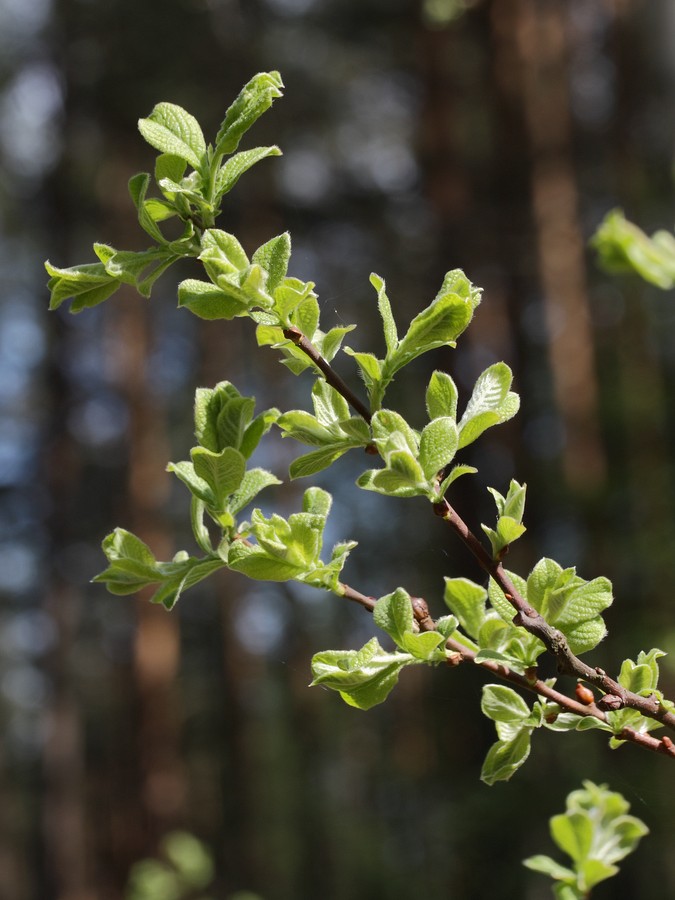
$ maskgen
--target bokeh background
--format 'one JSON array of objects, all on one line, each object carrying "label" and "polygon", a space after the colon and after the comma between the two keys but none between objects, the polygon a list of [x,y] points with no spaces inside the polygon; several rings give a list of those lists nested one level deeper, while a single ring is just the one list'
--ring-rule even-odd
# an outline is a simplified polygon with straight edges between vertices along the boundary
[{"label": "bokeh background", "polygon": [[[285,228],[293,234],[292,274],[317,281],[324,325],[359,322],[353,346],[381,346],[370,271],[385,276],[398,321],[404,324],[433,297],[446,270],[460,265],[485,291],[483,305],[459,347],[419,361],[395,383],[395,401],[420,425],[422,390],[432,367],[448,369],[466,392],[481,369],[500,358],[511,364],[524,405],[517,420],[485,436],[470,457],[482,475],[457,484],[456,504],[474,527],[494,516],[485,483],[505,491],[512,476],[528,483],[527,532],[508,562],[523,574],[545,553],[589,577],[611,576],[618,599],[607,615],[610,635],[592,661],[616,672],[623,657],[657,645],[674,656],[673,563],[675,545],[675,298],[631,280],[600,273],[586,243],[605,212],[619,204],[647,230],[672,227],[675,136],[675,5],[661,0],[0,0],[0,897],[4,900],[116,900],[125,896],[130,867],[175,827],[191,831],[209,846],[217,866],[211,897],[224,900],[245,889],[266,900],[465,900],[549,897],[548,883],[519,865],[524,856],[551,850],[546,823],[584,776],[620,789],[653,831],[616,880],[598,888],[594,896],[675,897],[673,771],[667,760],[627,747],[611,753],[601,735],[536,734],[531,759],[511,783],[487,789],[477,778],[494,734],[479,714],[480,672],[409,670],[386,705],[367,713],[348,708],[332,693],[308,688],[310,655],[328,647],[358,647],[374,633],[368,614],[325,594],[223,575],[188,593],[171,615],[137,598],[113,598],[89,579],[104,566],[99,541],[117,524],[136,531],[164,558],[192,543],[186,528],[189,495],[163,469],[190,451],[193,388],[228,378],[263,407],[305,405],[311,379],[292,379],[270,350],[257,351],[250,322],[202,324],[175,308],[175,271],[159,281],[149,302],[126,292],[81,316],[48,312],[43,259],[65,266],[91,260],[94,239],[134,250],[147,245],[126,192],[127,178],[154,163],[135,125],[161,99],[185,105],[212,136],[235,93],[257,70],[280,69],[287,92],[248,137],[246,146],[279,142],[285,155],[262,163],[235,187],[222,225],[252,248]],[[482,575],[422,501],[389,501],[353,487],[364,460],[348,457],[319,479],[336,496],[329,539],[358,539],[345,580],[376,597],[401,584],[442,613],[442,575]],[[259,460],[282,476],[297,448],[273,439]],[[268,492],[267,508],[297,509],[302,483]],[[666,661],[667,689],[675,694],[675,667]],[[340,371],[357,381],[346,357]]]}]

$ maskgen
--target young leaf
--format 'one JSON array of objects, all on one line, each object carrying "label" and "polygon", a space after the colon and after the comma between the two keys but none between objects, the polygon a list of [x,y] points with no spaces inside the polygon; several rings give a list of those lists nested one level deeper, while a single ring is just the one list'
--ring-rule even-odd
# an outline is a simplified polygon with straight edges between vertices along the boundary
[{"label": "young leaf", "polygon": [[212,283],[193,279],[186,279],[178,285],[178,306],[189,310],[198,317],[206,320],[231,319],[237,316],[247,315],[248,307],[246,301],[233,297],[228,293],[221,290]]},{"label": "young leaf", "polygon": [[511,741],[498,741],[489,750],[483,765],[480,777],[483,782],[488,785],[493,785],[495,782],[509,780],[528,758],[530,751],[530,729],[523,727]]},{"label": "young leaf", "polygon": [[217,202],[232,189],[242,175],[258,162],[268,157],[282,155],[281,150],[276,145],[267,147],[260,147],[238,153],[230,158],[217,172],[215,184],[215,202]]},{"label": "young leaf", "polygon": [[426,393],[426,407],[430,420],[446,416],[456,420],[458,395],[457,388],[451,376],[444,372],[437,370],[432,375]]},{"label": "young leaf", "polygon": [[441,470],[451,462],[457,450],[458,442],[458,433],[456,421],[449,417],[443,417],[432,420],[423,430],[420,436],[419,449],[419,460],[426,478],[430,480]]},{"label": "young leaf", "polygon": [[608,213],[591,241],[592,245],[598,250],[601,264],[610,272],[635,272],[648,282],[664,290],[668,290],[675,286],[675,239],[672,234],[664,231],[657,231],[650,239],[640,228],[626,220],[622,211],[617,209]]},{"label": "young leaf", "polygon": [[198,170],[202,167],[206,151],[206,146],[202,131],[196,119],[179,106],[164,102],[156,105],[148,118],[139,120],[138,129],[149,144],[163,153],[179,157]]},{"label": "young leaf", "polygon": [[473,315],[472,303],[453,292],[439,296],[425,309],[413,319],[405,336],[401,339],[395,352],[391,356],[390,370],[392,374],[421,354],[443,346],[455,346],[457,337],[465,330]]},{"label": "young leaf", "polygon": [[257,263],[267,272],[267,281],[266,288],[272,295],[283,281],[286,275],[291,253],[291,239],[289,233],[285,232],[264,244],[255,251],[252,258],[252,262]]},{"label": "young leaf", "polygon": [[477,638],[486,616],[487,591],[481,586],[465,578],[452,578],[446,577],[444,599],[446,604],[450,610],[457,618],[462,629],[473,638]]},{"label": "young leaf", "polygon": [[150,180],[149,174],[145,173],[138,173],[130,178],[128,185],[129,194],[137,210],[139,224],[151,237],[161,245],[167,243],[161,231],[158,227],[155,219],[149,212],[147,206],[146,195]]},{"label": "young leaf", "polygon": [[394,641],[398,646],[402,646],[406,633],[413,633],[414,621],[410,595],[402,588],[398,588],[392,593],[382,597],[376,602],[373,612],[373,620],[376,626],[385,631]]},{"label": "young leaf", "polygon": [[331,465],[344,454],[355,446],[351,443],[334,443],[298,457],[289,465],[289,475],[292,480],[313,475]]},{"label": "young leaf", "polygon": [[73,302],[70,311],[76,313],[84,309],[95,306],[107,299],[118,290],[122,283],[120,279],[111,277],[102,263],[95,263],[67,268],[57,268],[47,261],[45,267],[50,277],[47,285],[51,295],[49,309],[54,310],[59,308],[64,301],[72,298]]},{"label": "young leaf", "polygon": [[398,345],[398,336],[395,322],[390,303],[385,291],[385,282],[381,277],[374,273],[370,277],[370,282],[376,290],[378,294],[378,307],[383,324],[386,346],[388,355],[393,354]]},{"label": "young leaf", "polygon": [[163,179],[167,179],[176,183],[180,183],[185,173],[187,166],[187,161],[179,156],[168,153],[162,153],[156,158],[154,174],[155,180],[158,186]]},{"label": "young leaf", "polygon": [[462,448],[477,439],[487,428],[506,421],[515,415],[519,407],[518,395],[509,391],[512,381],[511,369],[504,363],[498,363],[491,366],[480,375],[474,386],[471,398],[459,423],[459,447]]},{"label": "young leaf", "polygon": [[245,472],[242,480],[239,486],[234,493],[230,502],[230,509],[233,514],[240,512],[264,489],[269,486],[283,483],[276,476],[264,469],[260,468],[254,468]]},{"label": "young leaf", "polygon": [[400,670],[414,661],[409,654],[388,653],[383,650],[376,638],[372,638],[360,651],[326,651],[315,655],[312,660],[313,686],[320,685],[338,691],[347,704],[363,710],[369,709],[385,700],[397,682]]},{"label": "young leaf", "polygon": [[260,73],[253,77],[242,90],[227,111],[216,138],[215,154],[216,158],[235,151],[243,135],[272,104],[275,99],[281,97],[283,85],[280,74],[276,71]]},{"label": "young leaf", "polygon": [[258,580],[284,582],[299,577],[306,570],[303,566],[277,556],[273,556],[266,552],[262,547],[245,544],[241,541],[235,541],[230,547],[227,561],[228,567],[245,575],[250,578]]},{"label": "young leaf", "polygon": [[496,722],[500,722],[512,725],[521,725],[530,715],[530,710],[523,698],[511,688],[503,685],[488,684],[484,686],[482,691],[481,710],[485,716]]},{"label": "young leaf", "polygon": [[240,488],[246,468],[243,455],[233,447],[227,446],[218,454],[201,447],[193,448],[191,455],[192,461],[196,475],[208,484],[213,494],[216,512],[222,512],[226,507],[228,497]]}]

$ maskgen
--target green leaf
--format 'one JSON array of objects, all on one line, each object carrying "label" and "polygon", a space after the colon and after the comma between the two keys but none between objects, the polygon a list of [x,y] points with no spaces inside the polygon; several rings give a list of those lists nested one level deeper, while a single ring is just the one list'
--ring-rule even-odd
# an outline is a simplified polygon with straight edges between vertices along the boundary
[{"label": "green leaf", "polygon": [[354,448],[354,443],[334,443],[296,458],[289,466],[289,474],[292,480],[303,477],[307,477],[325,469],[331,465],[345,453]]},{"label": "green leaf", "polygon": [[311,446],[326,447],[332,446],[340,436],[333,433],[327,426],[320,423],[316,417],[302,410],[293,410],[278,416],[277,425],[282,431],[284,437],[291,437]]},{"label": "green leaf", "polygon": [[206,152],[206,146],[202,131],[196,119],[179,106],[164,102],[156,105],[148,118],[139,120],[138,125],[139,130],[147,142],[156,149],[184,160],[197,170],[201,169]]},{"label": "green leaf", "polygon": [[243,433],[239,449],[246,459],[250,458],[253,453],[256,449],[263,435],[267,433],[280,416],[280,411],[275,408],[270,408],[257,415]]},{"label": "green leaf", "polygon": [[262,547],[245,544],[241,541],[236,541],[230,546],[227,562],[228,567],[243,574],[252,579],[259,580],[281,582],[291,580],[302,574],[305,570],[303,566],[286,560],[282,558],[269,555]]},{"label": "green leaf", "polygon": [[383,596],[376,602],[373,612],[373,620],[376,626],[385,631],[400,647],[403,643],[405,635],[413,632],[414,617],[412,608],[410,595],[402,588],[397,588],[393,593]]},{"label": "green leaf", "polygon": [[206,320],[229,319],[247,314],[248,308],[247,304],[244,300],[238,299],[221,290],[212,283],[193,279],[186,279],[178,285],[178,306],[186,308],[198,317]]},{"label": "green leaf", "polygon": [[438,491],[438,497],[443,497],[452,483],[460,477],[466,474],[475,474],[478,470],[472,466],[461,464],[453,467],[449,473],[439,486]]},{"label": "green leaf", "polygon": [[283,85],[280,74],[276,71],[257,74],[246,84],[228,110],[217,134],[215,152],[216,157],[232,153],[236,150],[242,136],[271,105],[275,99],[281,97]]},{"label": "green leaf", "polygon": [[474,286],[461,269],[454,269],[446,273],[441,287],[436,298],[449,293],[454,293],[469,302],[474,311],[481,301],[482,289]]},{"label": "green leaf", "polygon": [[[286,232],[272,239],[258,248],[253,255],[252,262],[257,263],[268,273],[266,288],[272,295],[285,279],[291,253],[291,239],[289,233]],[[258,148],[262,149],[274,149],[272,148]],[[234,159],[243,154],[238,154]]]},{"label": "green leaf", "polygon": [[414,457],[409,452],[403,450],[390,452],[387,459],[387,468],[366,471],[357,480],[357,486],[367,490],[371,490],[391,496],[404,497],[420,496],[427,493],[430,487],[424,476],[421,468]]},{"label": "green leaf", "polygon": [[326,334],[315,334],[313,341],[319,351],[326,361],[330,362],[336,355],[339,350],[345,335],[354,330],[357,327],[354,325],[332,327]]},{"label": "green leaf", "polygon": [[358,352],[349,347],[345,347],[344,352],[354,358],[358,366],[369,396],[370,398],[380,382],[382,374],[382,362],[371,353]]},{"label": "green leaf", "polygon": [[171,610],[180,598],[183,592],[225,565],[221,558],[199,559],[183,553],[177,555],[171,563],[159,563],[163,581],[151,598],[151,603],[162,604],[166,609]]},{"label": "green leaf", "polygon": [[347,704],[364,710],[369,709],[384,701],[397,682],[401,669],[413,661],[409,654],[388,653],[383,650],[376,638],[372,638],[360,651],[327,651],[315,655],[312,660],[313,686],[320,685],[338,691]]},{"label": "green leaf", "polygon": [[500,685],[489,684],[483,686],[481,705],[481,710],[485,716],[496,722],[501,722],[509,724],[522,724],[530,715],[530,710],[522,697],[509,687]]},{"label": "green leaf", "polygon": [[593,840],[593,825],[588,815],[582,812],[572,812],[555,816],[550,821],[551,835],[556,844],[576,862],[582,861],[588,858]]},{"label": "green leaf", "polygon": [[249,260],[243,248],[238,240],[234,235],[219,229],[212,228],[205,230],[202,236],[202,251],[199,258],[203,261],[208,270],[208,266],[218,264],[213,270],[213,276],[209,270],[210,277],[232,273],[247,269],[249,265]]},{"label": "green leaf", "polygon": [[549,857],[544,855],[536,855],[522,861],[524,865],[531,870],[547,875],[552,878],[558,880],[566,880],[575,881],[575,874],[572,870],[561,865]]},{"label": "green leaf", "polygon": [[97,305],[105,300],[117,291],[121,285],[121,280],[110,276],[101,262],[66,268],[57,268],[47,261],[45,267],[50,277],[47,285],[51,295],[49,306],[50,310],[58,309],[65,300],[73,299],[70,311],[74,313]]},{"label": "green leaf", "polygon": [[468,325],[473,315],[472,303],[455,293],[448,293],[437,297],[431,304],[413,319],[406,334],[399,343],[396,352],[391,355],[390,370],[392,374],[421,354],[443,346],[454,346],[457,338]]},{"label": "green leaf", "polygon": [[509,391],[512,381],[511,369],[504,363],[496,363],[481,374],[475,383],[471,397],[459,424],[459,447],[462,448],[477,439],[487,428],[506,421],[515,415],[519,407],[519,396]]},{"label": "green leaf", "polygon": [[195,471],[194,466],[191,462],[185,461],[181,461],[176,463],[171,462],[167,464],[166,470],[176,475],[188,488],[194,497],[198,498],[211,508],[216,507],[216,501],[211,489],[206,481],[198,476]]},{"label": "green leaf", "polygon": [[430,420],[446,416],[456,420],[457,410],[458,394],[456,386],[451,376],[444,372],[437,370],[432,373],[426,393],[426,407]]},{"label": "green leaf", "polygon": [[580,868],[580,873],[582,881],[585,887],[589,891],[599,883],[617,874],[619,870],[617,866],[607,864],[598,859],[590,859],[583,862]]},{"label": "green leaf", "polygon": [[217,172],[215,186],[215,202],[232,189],[242,175],[258,162],[272,156],[282,156],[281,151],[278,146],[270,146],[266,147],[260,147],[238,153],[230,158]]},{"label": "green leaf", "polygon": [[215,453],[202,447],[192,448],[191,457],[196,475],[208,484],[213,494],[217,512],[222,511],[226,506],[228,497],[241,487],[246,467],[244,456],[237,450],[228,446],[219,453]]},{"label": "green leaf", "polygon": [[598,250],[601,264],[610,272],[634,272],[650,283],[664,290],[668,290],[675,286],[675,239],[672,234],[664,231],[657,231],[650,239],[641,229],[626,220],[621,210],[612,210],[605,218],[599,227],[591,243]]},{"label": "green leaf", "polygon": [[269,486],[281,484],[282,482],[274,475],[265,469],[259,468],[254,468],[246,471],[240,484],[233,494],[230,503],[230,509],[233,514],[240,512],[244,508],[264,489]]},{"label": "green leaf", "polygon": [[509,516],[500,516],[498,520],[496,529],[492,529],[482,523],[481,528],[488,537],[491,543],[493,558],[498,559],[501,555],[503,550],[520,537],[527,530],[524,526]]},{"label": "green leaf", "polygon": [[530,730],[523,727],[511,741],[498,741],[489,750],[483,765],[481,773],[481,780],[488,785],[493,785],[495,782],[509,780],[517,770],[528,758],[530,751]]},{"label": "green leaf", "polygon": [[637,663],[629,659],[623,661],[619,677],[619,683],[627,689],[635,693],[644,693],[655,690],[658,684],[659,674],[658,659],[666,655],[662,650],[652,649],[649,653],[639,652]]},{"label": "green leaf", "polygon": [[113,594],[124,595],[136,592],[142,588],[154,584],[160,585],[150,599],[155,603],[161,603],[170,610],[185,590],[223,566],[223,560],[216,558],[197,559],[182,552],[176,555],[171,563],[158,563],[147,545],[128,531],[118,528],[104,539],[102,546],[110,566],[92,580],[98,583],[105,583],[108,590]]},{"label": "green leaf", "polygon": [[415,458],[418,452],[418,438],[413,430],[399,413],[391,410],[378,410],[373,416],[371,424],[374,440],[383,458],[393,451],[406,450]]},{"label": "green leaf", "polygon": [[332,504],[332,497],[330,493],[316,486],[308,488],[304,493],[303,498],[303,512],[309,513],[326,518],[330,511]]},{"label": "green leaf", "polygon": [[[488,591],[490,603],[505,623],[511,624],[513,619],[516,614],[516,609],[506,598],[501,588],[493,578],[491,578],[488,587]],[[526,582],[521,577],[514,573],[507,570],[507,574],[523,597],[527,596],[527,600],[531,600],[526,593],[527,587]]]},{"label": "green leaf", "polygon": [[388,355],[394,353],[398,345],[398,336],[395,322],[389,300],[386,294],[384,280],[373,272],[370,277],[370,282],[376,290],[378,295],[378,308],[383,322],[384,334]]},{"label": "green leaf", "polygon": [[312,389],[312,399],[316,417],[321,424],[327,426],[338,424],[341,420],[349,418],[350,412],[347,402],[338,391],[322,379],[317,379]]},{"label": "green leaf", "polygon": [[487,591],[481,586],[465,578],[453,578],[445,577],[445,585],[444,600],[449,609],[457,618],[462,629],[473,638],[477,638],[486,616],[486,609]]},{"label": "green leaf", "polygon": [[458,433],[456,421],[449,417],[443,417],[432,420],[422,431],[419,444],[419,460],[426,479],[433,479],[436,474],[452,461],[458,446]]},{"label": "green leaf", "polygon": [[137,592],[143,586],[157,582],[159,578],[156,559],[148,546],[133,534],[121,528],[117,528],[102,541],[102,549],[111,565],[108,569],[96,576],[92,581],[106,583],[109,591],[116,594],[128,594]]},{"label": "green leaf", "polygon": [[149,174],[145,173],[139,173],[131,177],[128,183],[128,188],[130,196],[137,210],[139,224],[152,238],[160,244],[165,244],[167,243],[153,216],[148,211],[145,199],[150,180]]},{"label": "green leaf", "polygon": [[206,504],[201,498],[193,494],[191,501],[191,523],[193,534],[198,545],[203,551],[210,555],[214,553],[208,529],[204,523],[204,517]]},{"label": "green leaf", "polygon": [[[125,251],[118,251],[108,245],[94,244],[94,250],[104,264],[106,270],[109,275],[125,283],[133,285],[144,296],[149,296],[154,282],[178,257],[165,247],[155,247],[141,252]],[[153,267],[144,279],[142,274],[148,271],[149,267]]]},{"label": "green leaf", "polygon": [[180,183],[185,173],[187,166],[186,160],[173,154],[165,153],[161,153],[157,158],[155,162],[155,169],[154,174],[155,180],[158,185],[164,178],[177,183]]}]

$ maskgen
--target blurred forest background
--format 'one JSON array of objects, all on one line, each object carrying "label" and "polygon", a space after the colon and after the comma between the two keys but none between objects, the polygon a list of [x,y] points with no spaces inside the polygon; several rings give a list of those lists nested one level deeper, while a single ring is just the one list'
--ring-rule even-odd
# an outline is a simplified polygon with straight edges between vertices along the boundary
[{"label": "blurred forest background", "polygon": [[[457,485],[456,504],[473,527],[495,515],[485,483],[505,492],[511,476],[528,483],[527,532],[508,562],[524,575],[543,554],[613,580],[617,601],[606,617],[611,635],[591,659],[614,673],[624,657],[657,646],[670,653],[668,693],[675,694],[675,616],[672,603],[675,538],[675,299],[631,279],[615,280],[599,272],[586,243],[605,212],[618,204],[646,230],[672,226],[675,132],[675,6],[666,0],[0,0],[0,899],[11,900],[119,900],[131,866],[176,827],[195,833],[215,854],[217,900],[247,889],[265,900],[464,900],[550,897],[548,884],[519,865],[532,852],[551,852],[546,822],[585,776],[620,790],[653,831],[616,881],[597,888],[596,896],[675,897],[673,771],[668,761],[627,746],[613,753],[599,734],[536,734],[530,761],[511,783],[487,789],[477,778],[494,732],[478,711],[483,676],[470,670],[408,670],[387,705],[367,713],[347,708],[335,694],[308,688],[310,657],[323,648],[360,646],[374,631],[368,614],[326,594],[224,576],[188,592],[172,615],[137,598],[114,598],[88,580],[104,567],[99,541],[117,524],[138,532],[164,559],[189,543],[187,492],[163,470],[168,460],[184,459],[191,445],[193,388],[228,378],[263,407],[305,405],[310,381],[288,375],[270,350],[257,351],[249,322],[202,324],[176,308],[174,271],[156,286],[150,302],[128,293],[78,317],[48,312],[43,259],[62,266],[89,261],[94,239],[132,250],[146,246],[125,187],[129,176],[154,164],[135,124],[163,99],[189,108],[212,139],[227,105],[255,71],[279,68],[287,91],[247,138],[246,146],[279,143],[285,156],[264,162],[234,188],[223,224],[251,248],[288,228],[295,241],[290,273],[317,281],[325,325],[359,322],[354,344],[362,350],[381,340],[369,272],[385,277],[397,318],[403,324],[434,296],[445,270],[461,266],[486,294],[460,347],[417,362],[396,384],[396,399],[416,422],[430,369],[445,367],[466,391],[482,368],[502,358],[513,367],[524,407],[515,421],[480,440],[472,457],[481,475]],[[336,495],[329,539],[358,539],[345,580],[377,597],[401,584],[442,613],[442,575],[482,576],[423,502],[387,500],[352,486],[364,462],[356,453],[319,478]],[[282,477],[297,448],[274,439],[259,461]],[[282,512],[297,508],[302,482],[266,493]],[[346,357],[340,371],[357,381]]]}]

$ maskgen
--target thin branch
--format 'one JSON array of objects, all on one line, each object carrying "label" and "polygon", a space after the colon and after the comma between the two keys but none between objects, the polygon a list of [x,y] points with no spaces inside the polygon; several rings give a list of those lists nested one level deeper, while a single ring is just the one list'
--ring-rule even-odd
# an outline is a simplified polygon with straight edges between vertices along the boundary
[{"label": "thin branch", "polygon": [[435,512],[443,518],[471,551],[483,569],[493,578],[516,611],[513,622],[541,640],[556,660],[559,672],[583,679],[601,689],[605,695],[599,702],[601,709],[612,710],[624,707],[635,709],[643,715],[658,721],[665,726],[675,730],[675,714],[663,708],[654,696],[644,697],[627,690],[598,667],[593,668],[578,658],[571,650],[563,633],[549,624],[521,595],[504,569],[501,562],[493,559],[487,550],[471,531],[447,500],[434,505]]},{"label": "thin branch", "polygon": [[[463,662],[476,664],[502,680],[507,681],[529,692],[534,693],[559,706],[561,711],[571,713],[580,717],[593,717],[607,724],[607,714],[596,703],[584,704],[560,692],[537,677],[528,677],[515,672],[505,665],[492,660],[483,660],[476,663],[476,652],[450,637],[445,646],[451,652],[447,663],[453,667]],[[649,750],[675,759],[675,745],[668,737],[656,738],[646,733],[640,733],[631,728],[624,728],[620,734],[615,736]],[[415,619],[423,631],[432,631],[436,629],[436,624],[430,615],[426,600],[412,596],[411,601]],[[373,611],[376,601],[374,597],[365,595],[341,582],[339,589],[342,596],[357,603],[370,612]]]},{"label": "thin branch", "polygon": [[368,611],[372,613],[376,602],[375,598],[370,596],[364,595],[345,584],[340,584],[339,587],[341,595],[347,599],[356,602]]},{"label": "thin branch", "polygon": [[[516,612],[513,622],[541,640],[556,660],[559,672],[587,681],[602,690],[604,695],[598,702],[598,709],[602,711],[619,709],[625,707],[631,708],[675,731],[675,713],[663,708],[655,696],[644,697],[627,690],[599,667],[593,668],[578,658],[571,650],[563,633],[549,624],[521,595],[499,560],[495,560],[446,499],[434,504],[434,513],[443,518],[472,553],[485,572],[494,579]],[[308,339],[297,327],[284,328],[284,336],[301,349],[323,373],[326,379],[370,425],[371,413]],[[355,592],[361,599],[354,596],[347,597],[369,608],[362,600],[373,600]],[[639,735],[639,742],[646,745],[654,739],[645,742],[646,735]],[[435,627],[427,609],[427,618],[431,625],[431,630]],[[418,615],[413,606],[418,623],[422,624]]]},{"label": "thin branch", "polygon": [[336,389],[360,416],[369,424],[372,417],[369,410],[319,352],[303,333],[295,325],[283,330],[283,335],[302,350],[322,372],[327,382]]}]

